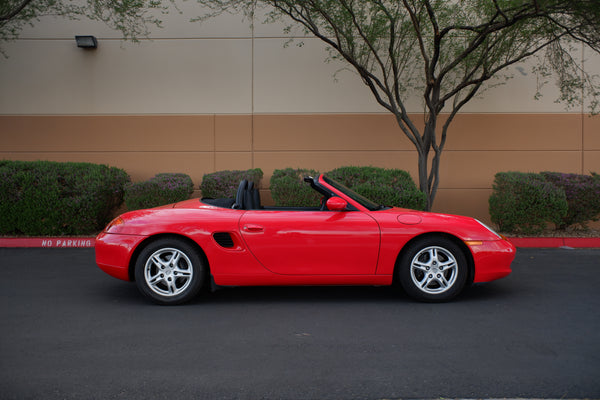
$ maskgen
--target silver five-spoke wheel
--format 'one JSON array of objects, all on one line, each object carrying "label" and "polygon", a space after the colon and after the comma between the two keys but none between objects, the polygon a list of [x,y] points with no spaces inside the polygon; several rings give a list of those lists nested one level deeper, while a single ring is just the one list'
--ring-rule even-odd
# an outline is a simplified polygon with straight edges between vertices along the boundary
[{"label": "silver five-spoke wheel", "polygon": [[396,277],[408,295],[418,300],[425,301],[448,301],[460,293],[466,284],[469,273],[469,269],[466,256],[462,247],[450,238],[442,236],[428,236],[409,243],[403,251],[396,268]]},{"label": "silver five-spoke wheel", "polygon": [[179,238],[163,238],[150,243],[142,249],[136,261],[135,268],[135,278],[137,286],[142,293],[157,303],[167,305],[184,303],[195,297],[201,289],[206,279],[207,272],[204,260],[196,247],[191,243]]},{"label": "silver five-spoke wheel", "polygon": [[431,246],[423,249],[413,257],[411,264],[411,276],[413,283],[419,287],[423,292],[431,294],[436,294],[445,292],[453,286],[456,280],[458,271],[458,264],[453,254],[443,247],[435,246]]},{"label": "silver five-spoke wheel", "polygon": [[185,291],[192,281],[194,272],[193,271],[192,263],[185,253],[175,248],[164,248],[158,250],[148,258],[144,268],[144,279],[151,290],[160,295],[170,297],[179,295]]}]

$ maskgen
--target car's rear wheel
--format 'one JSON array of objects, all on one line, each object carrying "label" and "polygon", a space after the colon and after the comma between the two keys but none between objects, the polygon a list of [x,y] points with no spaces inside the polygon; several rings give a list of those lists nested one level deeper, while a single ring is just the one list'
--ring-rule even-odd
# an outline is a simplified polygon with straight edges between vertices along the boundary
[{"label": "car's rear wheel", "polygon": [[468,264],[463,250],[450,239],[440,236],[434,236],[421,239],[409,244],[403,253],[396,272],[398,280],[408,295],[415,299],[422,301],[436,302],[447,301],[453,298],[463,290],[467,281],[468,271]]},{"label": "car's rear wheel", "polygon": [[136,284],[140,292],[158,304],[171,305],[185,303],[197,296],[205,281],[206,269],[203,261],[197,250],[185,241],[175,238],[164,238],[151,243],[141,251],[135,265],[135,276]]}]

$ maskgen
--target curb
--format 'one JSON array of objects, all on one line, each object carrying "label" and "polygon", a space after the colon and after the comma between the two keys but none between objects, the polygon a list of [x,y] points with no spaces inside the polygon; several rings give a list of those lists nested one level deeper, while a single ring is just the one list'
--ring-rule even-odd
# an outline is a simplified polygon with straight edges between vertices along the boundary
[{"label": "curb", "polygon": [[25,238],[0,238],[0,248],[93,248],[95,244],[95,237],[29,237]]},{"label": "curb", "polygon": [[[93,248],[95,244],[95,237],[31,237],[29,238],[0,238],[0,248]],[[526,237],[524,238],[507,238],[511,243],[517,247],[524,248],[559,248],[563,247],[572,248],[600,248],[600,238],[550,237]]]}]

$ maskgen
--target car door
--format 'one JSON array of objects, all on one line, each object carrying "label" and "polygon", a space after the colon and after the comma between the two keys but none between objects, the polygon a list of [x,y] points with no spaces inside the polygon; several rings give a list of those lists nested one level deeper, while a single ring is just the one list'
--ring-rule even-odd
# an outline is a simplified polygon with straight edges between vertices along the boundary
[{"label": "car door", "polygon": [[249,210],[240,218],[240,231],[249,249],[264,267],[277,274],[294,275],[352,275],[375,274],[379,251],[380,237],[380,230],[376,221],[366,213],[359,211],[285,211]]}]

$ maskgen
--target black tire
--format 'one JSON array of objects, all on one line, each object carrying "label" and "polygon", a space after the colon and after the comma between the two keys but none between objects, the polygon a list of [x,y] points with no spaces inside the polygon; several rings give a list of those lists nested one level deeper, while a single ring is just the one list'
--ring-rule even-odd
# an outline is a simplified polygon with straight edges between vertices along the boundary
[{"label": "black tire", "polygon": [[461,247],[449,239],[441,236],[429,236],[411,243],[405,248],[396,270],[397,278],[403,288],[408,295],[416,300],[428,302],[441,302],[450,300],[459,294],[464,289],[468,275],[468,265],[466,257]]},{"label": "black tire", "polygon": [[156,303],[163,305],[174,305],[188,302],[198,295],[206,280],[207,270],[204,261],[195,248],[183,240],[175,238],[164,238],[151,243],[140,252],[135,265],[135,278],[136,284],[141,293]]}]

